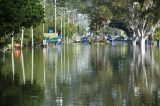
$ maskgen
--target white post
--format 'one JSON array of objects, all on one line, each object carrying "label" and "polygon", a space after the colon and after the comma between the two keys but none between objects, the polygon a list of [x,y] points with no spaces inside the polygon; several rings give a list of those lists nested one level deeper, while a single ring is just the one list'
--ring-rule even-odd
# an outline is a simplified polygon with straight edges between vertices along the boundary
[{"label": "white post", "polygon": [[13,51],[14,47],[14,30],[12,33],[12,48],[11,48]]},{"label": "white post", "polygon": [[55,1],[55,33],[57,33],[56,24],[56,0]]},{"label": "white post", "polygon": [[[68,15],[67,13],[68,17],[68,25],[70,22],[70,14],[68,14],[72,11],[67,11]],[[69,39],[67,35],[67,37],[67,43],[68,45],[68,41]]]},{"label": "white post", "polygon": [[34,43],[33,32],[33,26],[31,26],[31,30],[32,40],[32,47],[34,47]]},{"label": "white post", "polygon": [[12,51],[14,48],[14,37],[12,37]]},{"label": "white post", "polygon": [[64,44],[65,42],[65,8],[64,11],[64,30],[63,28],[64,34],[63,33],[64,40]]},{"label": "white post", "polygon": [[[44,0],[43,3],[44,13],[45,11],[45,1],[47,0]],[[44,35],[45,26],[43,21],[43,33]],[[45,13],[44,14],[45,16]]]},{"label": "white post", "polygon": [[23,45],[24,32],[24,27],[22,27],[22,31],[21,40],[21,50]]},{"label": "white post", "polygon": [[61,8],[61,37],[62,35],[62,14],[63,8]]}]

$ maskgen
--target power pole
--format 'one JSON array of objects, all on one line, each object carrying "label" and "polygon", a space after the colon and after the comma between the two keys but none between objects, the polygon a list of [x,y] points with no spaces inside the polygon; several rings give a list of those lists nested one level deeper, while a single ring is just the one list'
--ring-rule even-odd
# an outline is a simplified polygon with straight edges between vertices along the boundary
[{"label": "power pole", "polygon": [[56,26],[57,28],[56,23],[56,0],[55,1],[55,33],[57,33],[57,31]]},{"label": "power pole", "polygon": [[[43,1],[44,14],[45,16],[45,4],[46,0]],[[45,26],[43,21],[43,33],[44,35]],[[45,19],[45,18],[44,17],[44,19]]]}]

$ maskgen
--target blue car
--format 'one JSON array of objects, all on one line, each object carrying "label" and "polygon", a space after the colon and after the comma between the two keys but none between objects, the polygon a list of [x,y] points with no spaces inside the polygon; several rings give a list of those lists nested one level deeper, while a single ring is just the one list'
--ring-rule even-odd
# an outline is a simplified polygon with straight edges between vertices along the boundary
[{"label": "blue car", "polygon": [[82,43],[89,43],[89,41],[88,37],[82,37],[81,40]]}]

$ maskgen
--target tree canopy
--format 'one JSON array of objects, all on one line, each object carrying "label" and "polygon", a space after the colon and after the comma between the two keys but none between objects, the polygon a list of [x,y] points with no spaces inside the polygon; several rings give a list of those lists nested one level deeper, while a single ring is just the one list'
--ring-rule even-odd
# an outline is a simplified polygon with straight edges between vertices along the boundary
[{"label": "tree canopy", "polygon": [[[88,14],[91,29],[96,32],[106,28],[106,26],[114,27],[125,31],[127,35],[132,37],[136,42],[141,40],[139,39],[148,39],[148,36],[153,36],[153,34],[155,30],[159,24],[160,18],[160,7],[159,9],[160,1],[158,0],[57,0],[57,6],[63,7],[69,9],[73,9],[77,10],[77,12],[85,14]],[[40,5],[40,1],[42,2],[42,0],[30,0],[25,1],[19,0],[0,0],[0,36],[4,35],[5,34],[10,33],[14,30],[15,32],[19,32],[19,28],[22,27],[29,27],[38,25],[39,23],[43,21],[44,15],[44,11],[42,5]],[[50,3],[54,4],[54,0],[46,0],[46,3]]]},{"label": "tree canopy", "polygon": [[[153,36],[153,34],[155,30],[159,24],[160,19],[160,15],[159,10],[160,12],[159,4],[160,6],[160,1],[158,0],[84,0],[80,1],[83,2],[80,4],[84,4],[83,6],[79,5],[81,12],[83,12],[89,14],[91,22],[91,28],[96,29],[96,30],[104,27],[102,26],[105,26],[100,24],[104,22],[104,18],[106,19],[110,19],[110,24],[108,24],[112,27],[115,27],[123,30],[129,35],[127,36],[132,36],[133,40],[134,38],[136,42],[141,42],[142,38],[143,40],[148,39],[149,36]],[[101,17],[103,17],[102,21],[101,18]],[[103,8],[103,9],[101,8],[102,6]],[[105,11],[103,10],[106,9]],[[98,27],[96,26],[99,25]]]},{"label": "tree canopy", "polygon": [[43,7],[40,4],[39,0],[0,0],[0,32],[1,35],[0,36],[4,36],[2,35],[10,33],[13,31],[15,31],[17,33],[19,32],[19,28],[22,27],[28,27],[35,26],[39,23],[43,21],[44,13]]}]

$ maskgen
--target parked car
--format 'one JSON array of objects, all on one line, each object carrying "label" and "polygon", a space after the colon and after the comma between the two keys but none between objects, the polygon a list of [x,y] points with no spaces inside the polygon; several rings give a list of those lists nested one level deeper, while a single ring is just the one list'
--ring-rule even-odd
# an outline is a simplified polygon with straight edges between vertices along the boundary
[{"label": "parked car", "polygon": [[124,39],[124,37],[119,35],[115,36],[114,40],[119,41],[123,41]]},{"label": "parked car", "polygon": [[89,41],[88,37],[82,37],[81,39],[81,43],[89,43]]}]

